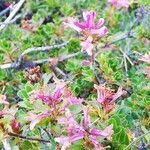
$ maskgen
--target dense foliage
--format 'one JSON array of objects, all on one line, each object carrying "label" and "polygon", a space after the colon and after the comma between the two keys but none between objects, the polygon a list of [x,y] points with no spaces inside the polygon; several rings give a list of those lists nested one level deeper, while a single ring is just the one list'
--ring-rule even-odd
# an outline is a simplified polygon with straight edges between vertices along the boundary
[{"label": "dense foliage", "polygon": [[[70,0],[34,0],[6,1],[2,0],[0,3],[0,105],[0,149],[9,150],[91,150],[102,150],[106,149],[115,150],[148,150],[150,147],[150,120],[149,116],[150,106],[150,9],[150,0],[78,0],[74,1]],[[23,2],[20,7],[8,23],[7,20],[18,6],[21,1]]]}]

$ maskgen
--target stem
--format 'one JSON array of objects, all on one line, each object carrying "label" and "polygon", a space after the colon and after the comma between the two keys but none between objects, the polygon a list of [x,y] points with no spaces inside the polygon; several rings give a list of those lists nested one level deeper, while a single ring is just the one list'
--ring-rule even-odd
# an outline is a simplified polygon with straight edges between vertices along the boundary
[{"label": "stem", "polygon": [[25,136],[18,134],[9,132],[8,135],[10,136],[19,138],[31,141],[36,141],[41,142],[50,143],[50,141],[48,140],[37,138],[33,138]]},{"label": "stem", "polygon": [[[21,64],[25,55],[32,52],[43,51],[43,52],[54,49],[55,48],[60,48],[65,46],[69,43],[67,42],[57,45],[48,46],[42,47],[35,47],[26,49],[20,56],[18,59],[18,62],[14,63],[11,63],[0,65],[0,69],[16,68],[18,68]],[[65,57],[63,56],[60,57],[60,61],[63,61],[69,59],[69,58],[77,56],[77,55],[81,53],[76,52],[78,53],[71,54]],[[41,64],[46,62],[50,62],[53,60],[49,58],[50,59],[43,59],[35,61],[32,62],[36,64]]]},{"label": "stem", "polygon": [[69,43],[67,42],[64,43],[56,45],[41,47],[35,47],[26,49],[20,56],[18,60],[19,66],[22,61],[24,56],[29,53],[33,52],[44,51],[48,51],[56,48],[60,48],[65,46]]}]

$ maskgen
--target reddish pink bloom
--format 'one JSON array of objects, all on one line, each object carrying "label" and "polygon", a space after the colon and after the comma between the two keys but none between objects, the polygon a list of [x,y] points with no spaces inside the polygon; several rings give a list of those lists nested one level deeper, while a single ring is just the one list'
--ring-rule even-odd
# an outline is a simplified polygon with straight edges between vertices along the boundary
[{"label": "reddish pink bloom", "polygon": [[108,138],[109,140],[112,134],[112,126],[108,126],[106,129],[102,130],[103,131],[93,128],[91,128],[91,125],[89,115],[89,109],[86,107],[85,106],[83,110],[84,114],[84,118],[80,125],[75,120],[73,116],[68,109],[66,112],[66,118],[62,118],[58,120],[59,123],[65,126],[67,133],[67,138],[66,136],[62,136],[54,139],[54,140],[62,145],[62,150],[64,150],[72,144],[70,143],[72,143],[81,139],[83,139],[87,142],[90,142],[95,150],[99,150],[104,148],[102,146],[97,139],[99,137]]},{"label": "reddish pink bloom", "polygon": [[97,96],[98,94],[97,100],[100,104],[101,103],[105,111],[106,112],[110,112],[115,106],[115,101],[121,96],[127,92],[123,91],[120,87],[117,92],[118,93],[114,93],[114,91],[108,88],[107,88],[103,85],[97,85],[95,84],[94,86],[97,91]]},{"label": "reddish pink bloom", "polygon": [[128,8],[130,4],[129,0],[108,0],[108,4],[109,3],[118,9],[120,9],[122,7]]},{"label": "reddish pink bloom", "polygon": [[65,22],[65,26],[66,24],[67,26],[72,28],[78,32],[81,32],[84,36],[85,38],[86,39],[81,42],[82,50],[82,51],[86,51],[90,56],[92,55],[92,51],[94,47],[93,43],[99,38],[104,36],[108,34],[108,30],[104,25],[104,20],[102,17],[96,24],[95,22],[96,16],[96,12],[92,11],[86,11],[88,12],[83,12],[83,17],[85,21],[84,22],[80,22],[80,21],[76,19],[70,18]]},{"label": "reddish pink bloom", "polygon": [[52,78],[54,79],[56,86],[56,87],[55,91],[59,89],[61,89],[61,91],[63,98],[66,98],[74,96],[72,92],[67,86],[68,82],[66,82],[63,80],[61,80],[56,77]]},{"label": "reddish pink bloom", "polygon": [[18,133],[19,133],[19,132],[21,125],[19,122],[16,121],[18,120],[14,119],[11,121],[11,125],[13,132]]},{"label": "reddish pink bloom", "polygon": [[146,54],[140,58],[140,60],[145,62],[149,64],[150,64],[150,54]]}]

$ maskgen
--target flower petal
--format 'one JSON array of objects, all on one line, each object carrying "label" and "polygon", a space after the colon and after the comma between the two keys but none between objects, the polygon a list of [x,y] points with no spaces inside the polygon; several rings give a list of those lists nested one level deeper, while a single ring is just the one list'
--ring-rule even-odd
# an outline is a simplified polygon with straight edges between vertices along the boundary
[{"label": "flower petal", "polygon": [[97,137],[97,136],[101,136],[105,138],[110,139],[112,135],[113,132],[112,127],[113,126],[109,126],[107,127],[103,130],[101,131],[96,129],[92,129],[90,132],[90,134]]},{"label": "flower petal", "polygon": [[118,98],[124,94],[126,94],[126,91],[122,90],[122,88],[120,86],[117,92],[117,93],[114,94],[111,102],[113,102],[117,100]]},{"label": "flower petal", "polygon": [[78,32],[81,32],[83,30],[80,28],[76,25],[75,26],[75,22],[78,22],[73,18],[68,18],[66,22],[64,22],[64,26],[65,25],[68,27],[72,28]]},{"label": "flower petal", "polygon": [[57,89],[52,97],[55,101],[57,101],[58,104],[61,100],[61,98],[62,94],[61,89]]},{"label": "flower petal", "polygon": [[105,22],[106,21],[102,18],[101,17],[95,27],[97,29],[101,28],[103,26]]},{"label": "flower petal", "polygon": [[70,97],[69,96],[68,101],[70,105],[74,105],[81,104],[84,100],[85,99],[73,97]]},{"label": "flower petal", "polygon": [[83,112],[84,116],[83,123],[82,122],[84,129],[85,127],[85,129],[89,127],[91,123],[90,121],[89,112],[89,108],[87,107],[83,107]]},{"label": "flower petal", "polygon": [[86,41],[82,42],[81,41],[82,50],[80,51],[86,51],[90,57],[91,56],[93,55],[93,51],[94,45],[91,43],[93,39],[90,35],[90,37],[88,37]]},{"label": "flower petal", "polygon": [[93,29],[91,30],[91,34],[94,34],[95,36],[95,34],[101,37],[102,37],[108,34],[108,30],[104,25],[102,28],[98,29]]},{"label": "flower petal", "polygon": [[27,113],[29,114],[28,120],[30,120],[31,121],[30,126],[30,130],[33,130],[36,124],[37,124],[43,119],[50,116],[52,114],[48,111],[45,112],[40,114],[38,114],[38,115],[31,112]]},{"label": "flower petal", "polygon": [[97,96],[98,94],[97,99],[97,101],[102,104],[106,102],[104,101],[108,101],[107,100],[112,98],[113,94],[112,90],[108,88],[104,87],[104,85],[96,85],[95,83],[94,87],[97,91]]},{"label": "flower petal", "polygon": [[95,27],[95,25],[94,21],[96,16],[96,12],[91,11],[91,13],[90,11],[87,15],[87,21],[86,19],[88,29],[91,29]]},{"label": "flower petal", "polygon": [[62,146],[61,150],[66,150],[66,148],[68,148],[71,144],[69,141],[69,137],[68,137],[60,136],[62,137],[58,137],[54,139],[54,140],[62,145]]},{"label": "flower petal", "polygon": [[74,26],[75,25],[81,29],[83,30],[87,29],[88,25],[87,27],[87,23],[83,22],[82,22],[76,21],[78,22],[74,22]]}]

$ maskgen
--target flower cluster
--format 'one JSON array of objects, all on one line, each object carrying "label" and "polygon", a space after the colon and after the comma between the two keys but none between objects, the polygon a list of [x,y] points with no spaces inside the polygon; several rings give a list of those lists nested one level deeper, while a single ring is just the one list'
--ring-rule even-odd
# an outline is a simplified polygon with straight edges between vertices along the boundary
[{"label": "flower cluster", "polygon": [[102,106],[105,112],[108,113],[114,108],[115,108],[115,101],[121,96],[127,92],[121,89],[123,88],[119,88],[117,92],[116,93],[112,90],[108,88],[107,88],[103,85],[94,85],[94,86],[97,91],[97,96],[98,94],[97,100]]},{"label": "flower cluster", "polygon": [[[37,114],[33,113],[32,111],[28,113],[29,115],[28,119],[31,123],[30,124],[30,130],[33,130],[36,124],[38,123],[45,118],[49,117],[53,118],[54,121],[58,116],[62,115],[69,106],[74,105],[80,104],[84,101],[83,100],[82,98],[77,98],[73,96],[73,95],[66,86],[62,87],[63,83],[60,83],[60,85],[58,89],[56,85],[56,87],[53,94],[47,94],[47,92],[42,90],[38,91],[33,91],[35,92],[31,95],[33,103],[35,99],[36,100],[39,100],[43,102],[44,104],[48,106],[47,110],[44,111],[44,112]],[[65,83],[64,84],[65,86]]]},{"label": "flower cluster", "polygon": [[86,11],[88,12],[83,12],[83,17],[85,21],[84,22],[80,22],[79,20],[72,18],[68,18],[68,19],[65,23],[65,25],[71,28],[72,28],[83,35],[83,40],[81,41],[82,51],[86,51],[88,54],[88,55],[92,56],[93,54],[94,45],[98,39],[107,35],[108,34],[108,30],[106,26],[104,26],[104,22],[105,22],[103,18],[100,18],[98,22],[96,24],[95,22],[96,16],[96,12],[92,11]]},{"label": "flower cluster", "polygon": [[[53,94],[46,94],[49,92],[41,90],[34,92],[31,96],[33,102],[38,100],[42,101],[44,105],[48,106],[46,110],[42,113],[36,114],[31,111],[27,114],[29,114],[30,128],[30,130],[33,130],[38,123],[42,120],[46,118],[50,118],[54,121],[52,122],[57,122],[57,126],[59,125],[63,127],[63,132],[65,132],[65,135],[62,134],[61,136],[55,135],[55,141],[59,143],[62,147],[61,149],[64,150],[69,147],[75,142],[81,140],[84,144],[84,146],[90,145],[90,148],[93,149],[97,150],[101,150],[105,149],[103,144],[102,144],[100,139],[106,139],[110,140],[113,132],[112,127],[111,125],[106,127],[104,130],[100,130],[99,127],[95,127],[95,123],[91,123],[90,114],[90,106],[88,105],[84,105],[84,99],[75,97],[74,95],[69,89],[65,83],[57,79],[55,79],[55,83],[56,83]],[[120,87],[116,93],[112,90],[108,88],[107,88],[103,85],[97,85],[95,84],[94,86],[97,91],[97,102],[101,104],[102,108],[105,112],[106,113],[110,113],[108,112],[112,111],[115,106],[115,101],[126,92],[121,89]],[[82,121],[78,122],[75,117],[79,112],[74,113],[74,112],[70,110],[70,106],[75,106],[75,105],[79,107],[79,104],[81,108],[79,113],[83,112],[83,117]]]},{"label": "flower cluster", "polygon": [[58,143],[62,144],[62,150],[64,150],[72,144],[70,143],[72,143],[79,140],[83,139],[86,146],[87,143],[89,147],[96,150],[103,150],[104,148],[99,142],[97,139],[99,137],[110,139],[112,134],[112,126],[109,126],[107,127],[103,130],[99,130],[95,128],[92,127],[89,116],[89,109],[86,107],[84,107],[83,110],[83,116],[84,116],[83,120],[79,125],[77,122],[74,118],[72,114],[71,114],[69,110],[67,110],[65,114],[65,118],[61,118],[59,119],[59,123],[63,125],[66,129],[67,133],[67,136],[63,136],[55,138],[55,139]]}]

